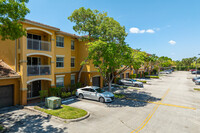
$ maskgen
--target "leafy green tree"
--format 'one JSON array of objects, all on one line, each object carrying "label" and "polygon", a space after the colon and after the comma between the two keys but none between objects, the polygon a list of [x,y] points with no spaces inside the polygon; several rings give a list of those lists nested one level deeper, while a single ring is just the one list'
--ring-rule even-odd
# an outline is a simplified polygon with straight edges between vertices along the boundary
[{"label": "leafy green tree", "polygon": [[111,84],[114,79],[121,73],[125,71],[129,68],[132,61],[131,54],[131,48],[126,45],[117,44],[114,42],[108,42],[100,40],[98,40],[88,44],[89,47],[88,48],[89,54],[88,59],[92,60],[93,64],[96,66],[98,66],[98,70],[101,74],[105,82],[108,83],[109,89],[110,92],[111,90]]},{"label": "leafy green tree", "polygon": [[159,72],[160,72],[161,67],[170,67],[172,64],[172,59],[168,57],[164,56],[162,56],[158,58],[158,62]]},{"label": "leafy green tree", "polygon": [[[125,27],[120,25],[117,21],[112,18],[107,16],[107,13],[103,12],[100,12],[97,10],[86,9],[83,7],[80,8],[75,10],[74,11],[71,16],[67,17],[70,21],[75,23],[75,25],[73,27],[74,31],[75,31],[82,35],[87,35],[80,38],[82,39],[89,42],[95,41],[101,39],[101,41],[104,41],[108,43],[115,43],[120,44],[122,45],[126,43],[124,41],[127,34],[125,31]],[[88,59],[87,56],[84,61],[81,63],[81,67],[79,71],[78,77],[78,81],[76,82],[80,82],[80,79],[83,68],[86,63],[87,63]]]},{"label": "leafy green tree", "polygon": [[145,57],[145,53],[140,51],[141,50],[132,50],[132,57],[131,57],[133,61],[132,61],[131,65],[135,71],[135,72],[138,77],[138,71],[141,67],[143,63],[144,64]]},{"label": "leafy green tree", "polygon": [[158,60],[158,56],[154,55],[156,54],[151,54],[153,55],[149,56],[150,64],[151,69],[150,74],[152,71],[153,66],[155,66]]},{"label": "leafy green tree", "polygon": [[28,12],[29,14],[29,10],[26,6],[25,3],[29,1],[27,0],[0,0],[0,35],[2,40],[8,39],[13,40],[14,40],[24,35],[26,35],[25,28],[24,30],[21,23],[18,22],[24,20],[25,17]]}]

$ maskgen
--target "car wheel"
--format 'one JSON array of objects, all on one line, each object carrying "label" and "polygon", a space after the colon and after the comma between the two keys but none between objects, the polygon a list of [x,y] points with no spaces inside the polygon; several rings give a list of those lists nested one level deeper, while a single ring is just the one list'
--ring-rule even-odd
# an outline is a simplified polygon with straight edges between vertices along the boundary
[{"label": "car wheel", "polygon": [[79,94],[79,98],[82,99],[84,98],[83,94]]},{"label": "car wheel", "polygon": [[103,103],[105,102],[105,99],[102,97],[100,97],[99,100],[102,104]]}]

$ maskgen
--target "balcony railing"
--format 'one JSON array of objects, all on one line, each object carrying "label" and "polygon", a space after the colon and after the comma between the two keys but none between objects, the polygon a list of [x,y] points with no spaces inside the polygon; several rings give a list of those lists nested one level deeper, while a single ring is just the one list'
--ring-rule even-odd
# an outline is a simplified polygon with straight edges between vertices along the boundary
[{"label": "balcony railing", "polygon": [[51,65],[27,65],[27,75],[29,76],[44,75],[50,75],[51,73]]},{"label": "balcony railing", "polygon": [[46,51],[51,51],[51,43],[47,41],[43,41],[34,39],[27,38],[27,49],[37,50]]}]

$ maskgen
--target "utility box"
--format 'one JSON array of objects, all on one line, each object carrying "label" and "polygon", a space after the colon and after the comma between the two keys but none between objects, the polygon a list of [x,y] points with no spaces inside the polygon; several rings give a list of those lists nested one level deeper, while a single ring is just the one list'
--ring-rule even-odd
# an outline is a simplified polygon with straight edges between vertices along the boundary
[{"label": "utility box", "polygon": [[61,98],[59,97],[51,96],[53,97],[49,97],[45,99],[45,106],[50,109],[56,109],[61,107]]}]

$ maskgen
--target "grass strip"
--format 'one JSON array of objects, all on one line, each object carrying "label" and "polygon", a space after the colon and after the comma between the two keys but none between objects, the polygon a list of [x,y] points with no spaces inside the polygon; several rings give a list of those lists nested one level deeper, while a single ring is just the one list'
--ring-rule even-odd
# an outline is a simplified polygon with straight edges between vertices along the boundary
[{"label": "grass strip", "polygon": [[194,88],[194,90],[199,91],[200,91],[200,88]]},{"label": "grass strip", "polygon": [[61,108],[52,110],[51,109],[47,109],[39,107],[40,106],[35,106],[34,109],[38,110],[45,113],[58,117],[65,119],[75,119],[80,118],[86,115],[87,115],[87,111],[86,111],[82,109],[77,108],[64,105],[61,105]]},{"label": "grass strip", "polygon": [[123,94],[114,94],[115,99],[116,98],[120,98],[119,99],[125,98],[125,95]]}]

